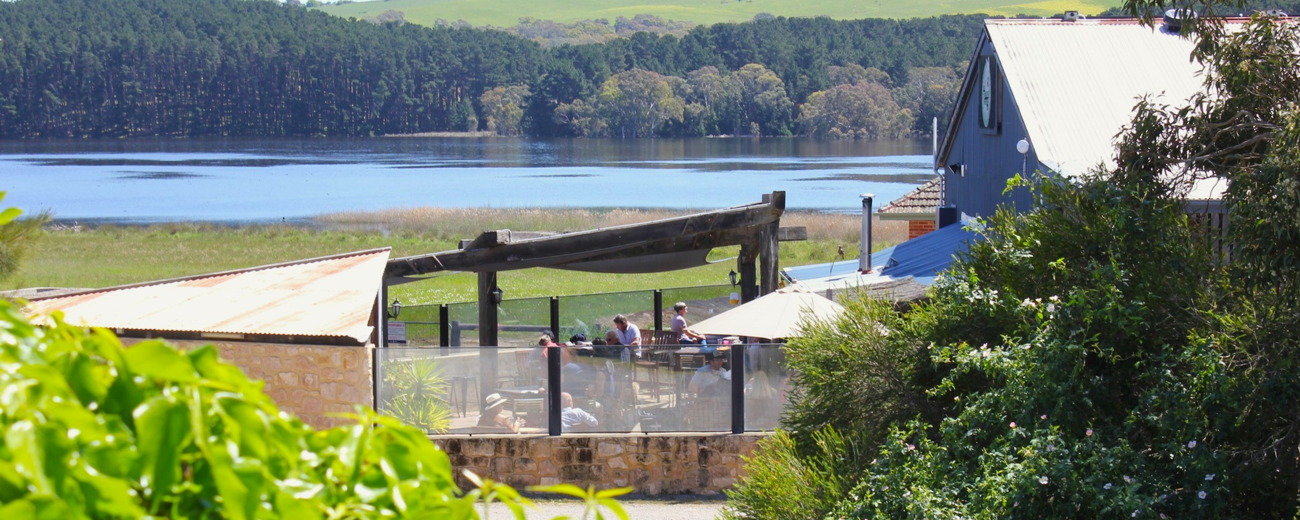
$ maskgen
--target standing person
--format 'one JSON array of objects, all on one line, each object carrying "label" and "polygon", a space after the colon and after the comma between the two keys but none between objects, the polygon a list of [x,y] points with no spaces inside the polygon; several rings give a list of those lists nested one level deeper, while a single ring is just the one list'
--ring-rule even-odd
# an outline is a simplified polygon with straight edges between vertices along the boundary
[{"label": "standing person", "polygon": [[614,319],[619,344],[629,347],[639,358],[641,342],[640,332],[636,325],[630,323],[623,314],[618,314]]},{"label": "standing person", "polygon": [[680,344],[691,344],[702,343],[705,337],[691,330],[687,326],[685,316],[688,311],[688,305],[684,302],[676,302],[673,307],[675,315],[672,319],[671,326],[671,330],[678,338]]}]

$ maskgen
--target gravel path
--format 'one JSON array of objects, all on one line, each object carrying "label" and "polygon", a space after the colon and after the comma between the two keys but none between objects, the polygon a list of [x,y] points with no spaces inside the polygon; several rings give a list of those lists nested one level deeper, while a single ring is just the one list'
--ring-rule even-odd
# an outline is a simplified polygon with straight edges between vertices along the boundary
[{"label": "gravel path", "polygon": [[[660,519],[681,520],[714,520],[725,504],[725,499],[689,496],[650,499],[646,498],[633,498],[620,501],[629,514],[630,520],[656,520]],[[576,499],[570,500],[532,499],[537,508],[528,511],[528,518],[548,520],[566,515],[575,520],[581,520],[583,511],[581,504]],[[499,504],[493,504],[488,519],[508,520],[514,518],[507,508]],[[617,518],[611,515],[606,515],[606,519]]]}]

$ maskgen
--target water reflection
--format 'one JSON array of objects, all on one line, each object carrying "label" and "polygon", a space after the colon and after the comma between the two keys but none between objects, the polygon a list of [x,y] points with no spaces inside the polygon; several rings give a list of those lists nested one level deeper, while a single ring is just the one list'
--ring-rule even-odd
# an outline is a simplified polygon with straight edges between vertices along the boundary
[{"label": "water reflection", "polygon": [[647,140],[486,138],[374,138],[370,139],[163,139],[0,142],[0,178],[13,203],[30,210],[51,209],[59,219],[95,219],[128,222],[185,221],[280,221],[336,211],[373,210],[405,206],[479,207],[612,207],[710,208],[755,202],[762,193],[785,189],[789,209],[857,211],[857,194],[872,190],[880,200],[890,200],[931,177],[928,142],[917,140],[866,142],[795,139],[653,139]]}]

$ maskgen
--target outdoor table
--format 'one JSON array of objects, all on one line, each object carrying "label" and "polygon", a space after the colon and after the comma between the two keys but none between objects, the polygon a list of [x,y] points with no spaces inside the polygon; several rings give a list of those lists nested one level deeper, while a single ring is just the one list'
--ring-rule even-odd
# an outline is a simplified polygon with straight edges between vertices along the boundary
[{"label": "outdoor table", "polygon": [[541,397],[545,394],[539,391],[540,385],[535,386],[518,386],[514,387],[498,388],[493,391],[509,399],[520,399]]}]

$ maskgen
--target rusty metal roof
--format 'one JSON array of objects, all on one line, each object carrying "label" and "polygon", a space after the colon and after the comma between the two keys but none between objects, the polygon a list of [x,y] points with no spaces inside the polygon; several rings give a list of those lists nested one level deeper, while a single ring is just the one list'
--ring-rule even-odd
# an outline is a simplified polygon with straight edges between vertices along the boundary
[{"label": "rusty metal roof", "polygon": [[31,299],[27,308],[30,314],[42,314],[61,309],[68,323],[108,328],[142,331],[172,332],[349,338],[364,345],[373,329],[370,321],[391,248],[382,248],[245,269],[85,291],[74,294]]}]

